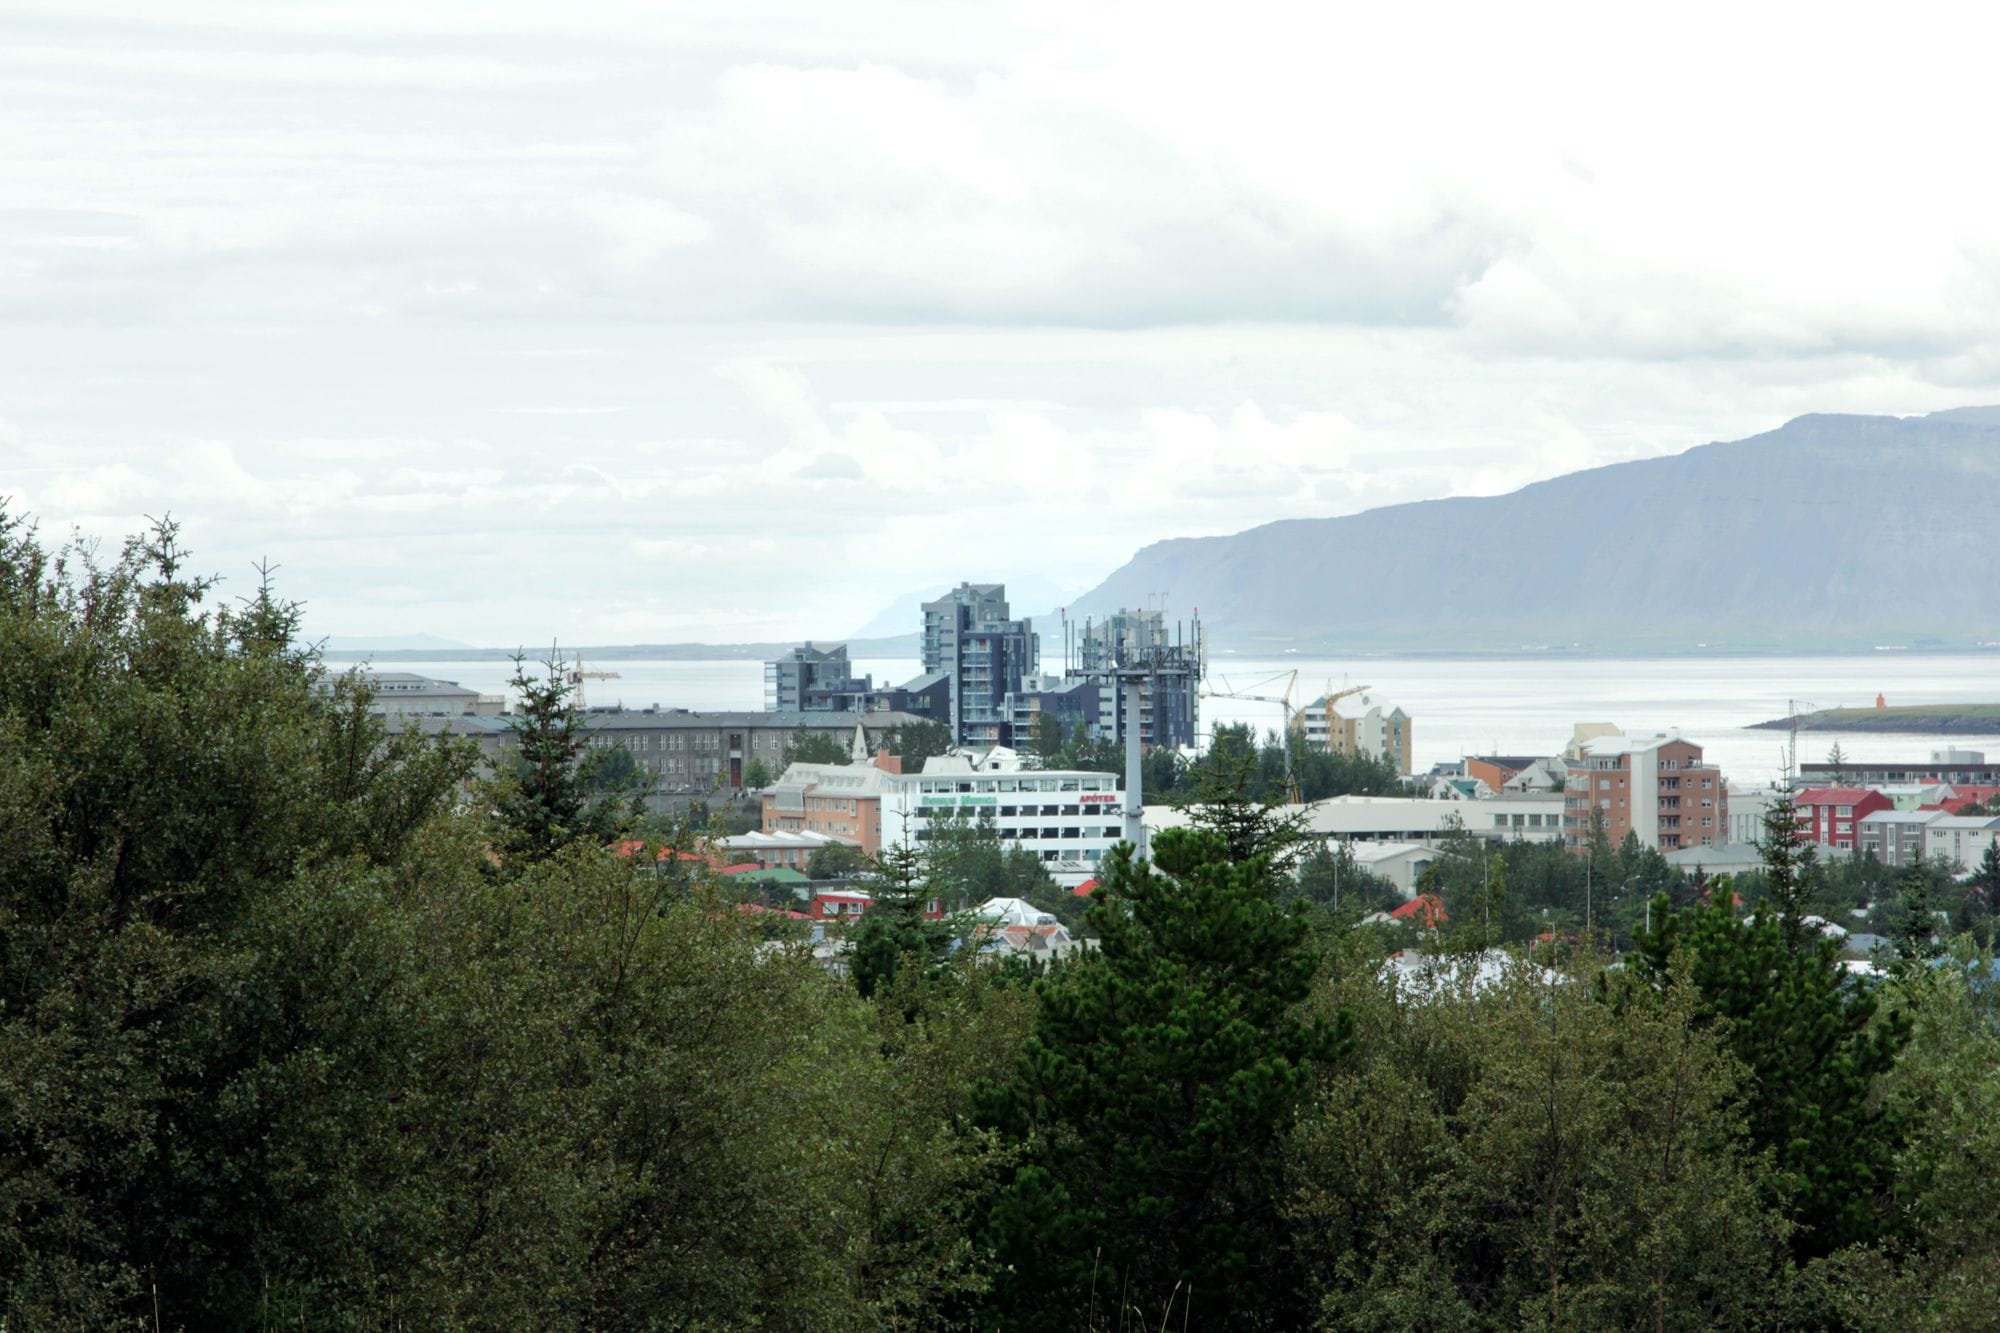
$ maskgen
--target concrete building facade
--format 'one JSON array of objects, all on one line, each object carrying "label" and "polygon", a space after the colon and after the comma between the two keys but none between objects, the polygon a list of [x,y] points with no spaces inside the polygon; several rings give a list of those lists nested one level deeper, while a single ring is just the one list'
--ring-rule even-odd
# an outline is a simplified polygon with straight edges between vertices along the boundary
[{"label": "concrete building facade", "polygon": [[369,711],[386,716],[473,716],[496,717],[505,712],[505,700],[503,695],[485,695],[454,682],[406,672],[374,672],[363,674],[373,693]]},{"label": "concrete building facade", "polygon": [[873,687],[870,675],[855,677],[845,644],[823,649],[806,642],[778,659],[765,663],[765,709],[774,712],[862,712],[870,708]]},{"label": "concrete building facade", "polygon": [[923,673],[946,678],[946,720],[956,743],[963,745],[1013,745],[1015,738],[1008,700],[1024,680],[1039,674],[1039,641],[1029,621],[1011,618],[1003,584],[963,584],[944,597],[924,604],[921,649]]},{"label": "concrete building facade", "polygon": [[1956,874],[1963,874],[1978,868],[1989,846],[2000,836],[2000,817],[1985,816],[1940,815],[1926,827],[1926,857],[1946,862]]},{"label": "concrete building facade", "polygon": [[1930,824],[1943,816],[1942,811],[1900,810],[1879,810],[1861,817],[1857,822],[1857,853],[1864,856],[1871,854],[1887,866],[1899,868],[1916,864],[1927,856],[1927,830]]},{"label": "concrete building facade", "polygon": [[1569,762],[1564,797],[1564,840],[1569,850],[1581,854],[1590,846],[1593,811],[1602,814],[1605,835],[1615,848],[1630,832],[1642,845],[1669,851],[1684,847],[1715,845],[1725,840],[1728,827],[1728,792],[1720,770],[1704,762],[1701,747],[1676,735],[1663,733],[1650,736],[1624,734],[1598,737],[1581,742],[1578,756]]}]

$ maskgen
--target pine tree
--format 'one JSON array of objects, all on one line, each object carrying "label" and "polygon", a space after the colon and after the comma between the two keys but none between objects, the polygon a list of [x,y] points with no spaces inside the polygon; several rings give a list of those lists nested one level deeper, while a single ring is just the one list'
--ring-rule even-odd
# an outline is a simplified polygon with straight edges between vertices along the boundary
[{"label": "pine tree", "polygon": [[1337,1055],[1346,1036],[1300,1014],[1319,961],[1303,915],[1277,905],[1282,883],[1265,854],[1235,861],[1218,832],[1176,829],[1159,835],[1150,864],[1122,846],[1108,863],[1090,921],[1101,937],[1101,949],[1040,983],[1042,1005],[1013,1080],[987,1097],[987,1118],[1026,1155],[987,1212],[987,1237],[1003,1265],[995,1301],[1015,1328],[1071,1328],[1082,1322],[1127,1323],[1139,1311],[1150,1325],[1253,1328],[1288,1324],[1298,1316],[1280,1219],[1280,1137],[1307,1089],[1314,1066]]},{"label": "pine tree", "polygon": [[1789,789],[1777,792],[1764,818],[1764,836],[1759,845],[1763,858],[1763,879],[1765,895],[1778,918],[1781,935],[1787,947],[1797,954],[1816,941],[1804,922],[1813,892],[1813,873],[1816,863],[1816,846],[1807,838]]},{"label": "pine tree", "polygon": [[[1788,1203],[1800,1226],[1792,1241],[1799,1259],[1827,1254],[1847,1244],[1876,1240],[1889,1224],[1885,1206],[1900,1136],[1896,1111],[1877,1097],[1879,1081],[1893,1066],[1909,1028],[1895,1012],[1878,1015],[1876,994],[1850,985],[1835,944],[1768,910],[1749,922],[1736,919],[1733,887],[1724,876],[1710,883],[1706,905],[1676,913],[1662,894],[1654,902],[1655,930],[1639,934],[1633,960],[1638,973],[1665,987],[1681,976],[1698,991],[1703,1021],[1723,1021],[1724,1040],[1751,1073],[1750,1124],[1755,1146],[1771,1150]],[[1677,955],[1685,955],[1684,971],[1676,971]],[[1784,874],[1783,862],[1766,873]]]},{"label": "pine tree", "polygon": [[587,757],[584,718],[574,699],[574,690],[559,654],[552,649],[539,674],[531,673],[523,655],[515,654],[511,685],[521,700],[508,722],[515,749],[512,771],[500,773],[492,787],[492,802],[502,825],[501,848],[506,864],[515,869],[547,860],[576,843],[604,844],[628,824],[636,802],[625,799],[623,782],[605,795],[592,792],[599,766]]}]

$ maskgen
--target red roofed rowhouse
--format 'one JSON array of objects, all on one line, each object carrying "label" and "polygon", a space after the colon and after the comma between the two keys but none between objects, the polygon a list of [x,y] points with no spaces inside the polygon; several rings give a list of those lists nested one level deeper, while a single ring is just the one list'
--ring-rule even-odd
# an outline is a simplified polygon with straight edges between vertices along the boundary
[{"label": "red roofed rowhouse", "polygon": [[1801,792],[1793,801],[1799,815],[1802,836],[1822,846],[1852,851],[1857,847],[1859,838],[1859,821],[1868,815],[1893,808],[1893,801],[1879,792],[1858,787],[1820,787]]}]

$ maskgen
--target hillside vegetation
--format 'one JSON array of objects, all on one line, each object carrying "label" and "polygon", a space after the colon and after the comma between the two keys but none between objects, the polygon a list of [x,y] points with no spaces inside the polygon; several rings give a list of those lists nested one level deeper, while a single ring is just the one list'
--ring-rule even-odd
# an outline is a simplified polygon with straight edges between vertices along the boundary
[{"label": "hillside vegetation", "polygon": [[[526,691],[516,767],[481,779],[460,742],[385,734],[357,677],[332,676],[296,639],[298,609],[267,587],[223,603],[163,525],[110,559],[83,547],[52,552],[0,515],[0,1327],[11,1329],[1326,1330],[1573,1328],[1961,1329],[1987,1326],[2000,1295],[1990,1167],[2000,1155],[2000,991],[1987,953],[2000,857],[1970,887],[1924,872],[1873,885],[1899,931],[1901,962],[1880,983],[1859,987],[1802,916],[1820,880],[1781,819],[1746,921],[1728,882],[1695,883],[1639,847],[1593,848],[1590,870],[1556,849],[1452,839],[1428,884],[1450,911],[1425,970],[1401,980],[1352,900],[1380,890],[1244,793],[1265,760],[1247,742],[1189,767],[1194,826],[1160,835],[1148,861],[1117,851],[1079,923],[1097,945],[1049,969],[988,957],[977,925],[922,915],[932,895],[961,905],[1008,882],[1042,894],[1038,866],[960,833],[947,857],[906,849],[866,872],[878,906],[854,928],[854,976],[827,971],[805,940],[692,858],[693,830],[649,826],[598,783],[559,671]],[[1631,946],[1612,970],[1570,908],[1604,914],[1611,881],[1658,895],[1617,904]],[[1534,961],[1489,949],[1546,934]]]}]

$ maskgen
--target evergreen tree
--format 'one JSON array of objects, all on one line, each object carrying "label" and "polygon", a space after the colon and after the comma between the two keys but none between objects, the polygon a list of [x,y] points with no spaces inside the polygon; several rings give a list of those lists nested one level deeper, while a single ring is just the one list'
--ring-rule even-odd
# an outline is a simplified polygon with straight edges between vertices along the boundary
[{"label": "evergreen tree", "polygon": [[1983,897],[1985,909],[1989,912],[2000,911],[2000,838],[1989,842],[1973,877],[1973,884]]},{"label": "evergreen tree", "polygon": [[1729,880],[1712,881],[1706,906],[1674,913],[1664,895],[1656,900],[1654,932],[1640,934],[1633,960],[1640,973],[1660,985],[1691,984],[1701,997],[1698,1012],[1705,1022],[1724,1021],[1724,1039],[1752,1074],[1750,1125],[1755,1145],[1772,1151],[1786,1199],[1800,1226],[1792,1241],[1801,1259],[1829,1253],[1847,1244],[1875,1240],[1891,1222],[1886,1209],[1900,1129],[1898,1118],[1878,1097],[1879,1081],[1893,1065],[1908,1028],[1897,1013],[1878,1015],[1875,993],[1851,985],[1834,943],[1763,910],[1752,923],[1737,919]]},{"label": "evergreen tree", "polygon": [[625,779],[612,784],[601,795],[594,790],[603,759],[587,756],[584,716],[575,703],[574,687],[558,653],[552,649],[539,675],[530,672],[523,654],[515,654],[511,685],[520,699],[508,722],[515,749],[512,771],[500,773],[491,786],[491,801],[501,826],[500,847],[505,864],[514,871],[550,858],[575,844],[604,845],[635,819],[639,804]]},{"label": "evergreen tree", "polygon": [[1809,947],[1809,929],[1804,923],[1815,889],[1816,846],[1808,839],[1789,789],[1776,792],[1764,818],[1764,835],[1759,844],[1763,859],[1762,882],[1764,899],[1777,916],[1781,935],[1788,948],[1797,952]]},{"label": "evergreen tree", "polygon": [[912,847],[895,847],[883,852],[873,872],[860,881],[872,897],[872,906],[850,933],[850,975],[863,999],[894,983],[908,964],[923,970],[941,963],[952,941],[952,930],[944,921],[927,919],[924,911],[933,893],[925,857]]},{"label": "evergreen tree", "polygon": [[1010,1328],[1061,1328],[1133,1321],[1238,1328],[1289,1326],[1298,1318],[1297,1290],[1281,1227],[1279,1140],[1317,1065],[1337,1055],[1345,1036],[1299,1012],[1319,961],[1302,915],[1277,904],[1282,884],[1265,853],[1237,861],[1214,830],[1172,830],[1159,835],[1151,863],[1120,847],[1107,864],[1091,917],[1101,948],[1040,983],[1041,1008],[1013,1079],[988,1098],[988,1117],[1025,1155],[987,1213],[987,1236],[1003,1267],[994,1305]]}]

